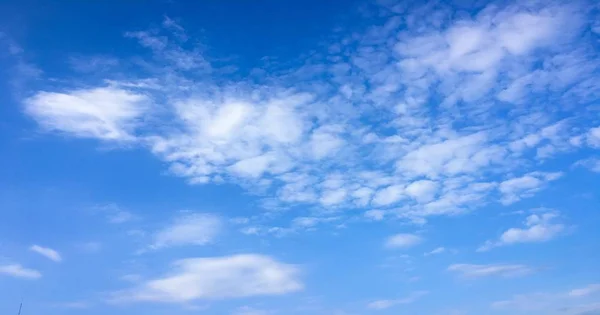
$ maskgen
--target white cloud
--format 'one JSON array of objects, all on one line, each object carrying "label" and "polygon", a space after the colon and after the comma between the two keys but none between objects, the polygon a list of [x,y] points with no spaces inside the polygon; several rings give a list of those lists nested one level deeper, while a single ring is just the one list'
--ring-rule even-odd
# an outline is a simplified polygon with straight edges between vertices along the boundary
[{"label": "white cloud", "polygon": [[447,251],[445,247],[438,247],[431,251],[424,254],[424,256],[429,256],[434,255],[441,254]]},{"label": "white cloud", "polygon": [[92,211],[96,212],[105,216],[108,222],[114,224],[120,224],[128,222],[133,220],[137,217],[135,215],[116,204],[112,204],[98,205],[92,208]]},{"label": "white cloud", "polygon": [[2,274],[18,278],[31,279],[37,279],[42,277],[42,275],[39,271],[32,269],[25,268],[18,264],[11,264],[9,265],[0,265],[0,274]]},{"label": "white cloud", "polygon": [[386,240],[385,245],[388,248],[407,248],[415,246],[422,242],[422,238],[416,235],[412,234],[397,234],[390,237]]},{"label": "white cloud", "polygon": [[412,293],[406,297],[398,299],[384,300],[377,300],[372,302],[367,305],[368,308],[376,310],[382,310],[390,308],[398,305],[405,304],[409,304],[414,302],[429,293],[426,291],[417,291]]},{"label": "white cloud", "polygon": [[413,198],[419,202],[428,202],[434,199],[438,189],[438,183],[428,180],[420,180],[411,183],[406,187],[405,191],[407,195]]},{"label": "white cloud", "polygon": [[522,294],[514,295],[511,299],[497,301],[492,303],[491,308],[499,310],[508,310],[525,314],[537,313],[555,315],[589,315],[596,314],[600,309],[600,304],[596,303],[600,286],[597,284],[591,284],[584,287],[574,289],[564,292],[539,292],[527,294]]},{"label": "white cloud", "polygon": [[488,241],[477,250],[481,252],[489,250],[494,247],[505,246],[520,243],[527,243],[546,242],[556,237],[565,230],[565,225],[554,222],[558,216],[558,213],[554,211],[548,211],[544,213],[535,213],[528,216],[523,223],[525,227],[523,228],[511,228],[502,233],[498,241]]},{"label": "white cloud", "polygon": [[386,211],[380,210],[370,210],[365,212],[364,216],[375,221],[379,221],[383,220],[386,214]]},{"label": "white cloud", "polygon": [[347,197],[347,193],[346,189],[342,188],[339,189],[329,190],[324,191],[323,194],[320,199],[320,203],[324,206],[330,206],[342,203],[346,198]]},{"label": "white cloud", "polygon": [[50,248],[42,247],[38,245],[32,245],[29,249],[32,251],[37,253],[55,262],[61,262],[62,258],[60,254],[55,250]]},{"label": "white cloud", "polygon": [[193,245],[205,245],[211,243],[220,232],[222,227],[222,221],[217,215],[198,213],[185,214],[178,217],[169,225],[155,233],[152,248],[159,248],[172,246]]},{"label": "white cloud", "polygon": [[103,87],[94,89],[69,91],[61,93],[51,92],[39,92],[32,97],[25,100],[25,111],[47,130],[63,132],[76,137],[95,138],[106,140],[131,140],[135,137],[134,130],[140,118],[148,108],[148,98],[144,95],[132,91],[110,87]]},{"label": "white cloud", "polygon": [[511,264],[489,264],[485,265],[471,264],[453,264],[448,267],[448,271],[459,273],[462,276],[468,278],[476,278],[492,276],[510,277],[526,275],[534,271],[525,265]]},{"label": "white cloud", "polygon": [[500,183],[499,189],[502,194],[502,204],[511,204],[524,198],[530,197],[545,186],[547,182],[555,180],[561,177],[562,173],[558,172],[552,173],[536,172],[532,172],[521,177],[511,178]]},{"label": "white cloud", "polygon": [[296,266],[281,263],[267,256],[250,254],[208,258],[192,258],[175,261],[172,265],[172,269],[163,277],[146,281],[140,286],[127,291],[115,293],[115,300],[151,301],[177,303],[188,302],[196,300],[211,299],[236,298],[269,295],[281,295],[302,290],[303,286],[298,278],[299,270]]},{"label": "white cloud", "polygon": [[597,127],[590,129],[587,135],[587,141],[589,145],[596,148],[600,148],[600,127]]},{"label": "white cloud", "polygon": [[405,188],[404,185],[391,185],[380,190],[376,192],[373,198],[372,203],[375,205],[382,206],[389,205],[395,203],[400,200],[404,197],[404,192]]},{"label": "white cloud", "polygon": [[581,297],[590,295],[600,291],[600,284],[591,284],[585,287],[571,290],[568,294],[569,296],[574,297]]}]

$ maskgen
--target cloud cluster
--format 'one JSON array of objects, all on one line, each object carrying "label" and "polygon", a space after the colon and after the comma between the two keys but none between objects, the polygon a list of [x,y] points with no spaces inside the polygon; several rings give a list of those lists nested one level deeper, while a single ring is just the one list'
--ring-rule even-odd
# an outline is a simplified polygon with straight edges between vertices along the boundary
[{"label": "cloud cluster", "polygon": [[476,251],[482,252],[487,251],[495,247],[511,245],[521,243],[529,243],[546,242],[558,236],[565,230],[565,226],[563,224],[555,222],[559,216],[559,213],[555,211],[547,211],[540,213],[535,213],[528,216],[523,223],[524,228],[511,228],[502,233],[497,241],[488,241]]},{"label": "cloud cluster", "polygon": [[[450,6],[414,8],[400,18],[391,7],[379,7],[385,21],[362,34],[334,41],[324,54],[304,60],[303,65],[283,72],[266,65],[259,80],[227,80],[198,47],[190,47],[185,29],[168,18],[161,29],[125,33],[153,53],[145,67],[135,74],[105,73],[105,83],[84,88],[38,91],[24,101],[25,112],[45,129],[73,136],[144,147],[169,164],[169,171],[193,184],[233,182],[268,198],[270,206],[283,207],[300,203],[331,210],[346,207],[383,211],[377,217],[392,217],[420,221],[427,216],[461,213],[494,201],[498,195],[505,205],[536,194],[563,174],[554,170],[538,170],[538,162],[584,146],[599,147],[597,128],[585,120],[586,107],[599,87],[595,80],[598,61],[579,36],[586,22],[584,5],[552,2],[488,6],[472,16],[452,17]],[[558,110],[569,111],[570,120],[554,112]]]}]

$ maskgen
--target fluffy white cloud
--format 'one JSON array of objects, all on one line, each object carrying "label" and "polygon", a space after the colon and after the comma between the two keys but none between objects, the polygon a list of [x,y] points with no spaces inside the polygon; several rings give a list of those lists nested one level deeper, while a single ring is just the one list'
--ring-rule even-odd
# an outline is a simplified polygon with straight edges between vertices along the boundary
[{"label": "fluffy white cloud", "polygon": [[526,275],[534,271],[527,266],[516,264],[486,264],[488,265],[480,264],[452,264],[446,270],[458,273],[463,277],[472,278],[476,278],[492,276],[510,277]]},{"label": "fluffy white cloud", "polygon": [[544,213],[531,214],[524,221],[524,228],[511,228],[502,233],[498,241],[489,241],[479,248],[478,251],[487,251],[494,247],[510,245],[520,243],[529,243],[549,241],[559,235],[566,227],[562,224],[554,222],[558,216],[558,213],[554,211],[548,211]]},{"label": "fluffy white cloud", "polygon": [[50,248],[44,247],[42,247],[38,245],[32,245],[29,249],[32,251],[37,253],[55,262],[61,262],[62,258],[60,254],[55,250]]},{"label": "fluffy white cloud", "polygon": [[18,264],[11,264],[7,265],[0,265],[0,274],[2,274],[18,278],[31,279],[37,279],[42,277],[42,274],[38,271],[33,269],[29,269],[22,266]]},{"label": "fluffy white cloud", "polygon": [[391,185],[380,190],[376,192],[373,198],[372,203],[375,205],[382,206],[389,205],[395,203],[400,200],[405,196],[404,193],[405,189],[404,185]]},{"label": "fluffy white cloud", "polygon": [[367,305],[368,308],[376,310],[382,310],[390,308],[397,305],[405,304],[409,304],[414,302],[429,293],[426,291],[416,291],[407,296],[403,298],[398,299],[382,300],[378,300],[371,302]]},{"label": "fluffy white cloud", "polygon": [[406,234],[400,233],[402,234],[397,234],[390,237],[385,241],[385,246],[388,248],[408,248],[417,245],[422,242],[422,238],[416,235],[412,234]]},{"label": "fluffy white cloud", "polygon": [[106,140],[132,140],[135,136],[133,132],[141,117],[148,108],[148,98],[144,95],[128,90],[108,86],[94,89],[67,91],[62,93],[52,92],[40,92],[24,101],[26,112],[39,122],[43,127],[49,130],[63,132],[77,137],[96,138]]},{"label": "fluffy white cloud", "polygon": [[222,221],[218,216],[210,214],[203,214],[193,213],[191,214],[185,214],[175,219],[172,223],[154,234],[154,241],[151,247],[156,249],[170,246],[193,245],[205,245],[211,243],[214,239],[221,231],[222,225]]},{"label": "fluffy white cloud", "polygon": [[146,281],[140,286],[130,290],[116,293],[114,297],[116,301],[123,300],[168,302],[177,303],[205,299],[237,298],[267,295],[280,295],[298,291],[303,289],[303,285],[299,279],[299,269],[295,266],[279,262],[268,256],[249,254],[208,258],[192,258],[175,261],[172,265],[172,269],[163,277]]},{"label": "fluffy white cloud", "polygon": [[531,197],[536,192],[543,188],[547,182],[555,180],[561,177],[562,173],[558,172],[552,173],[536,172],[532,172],[521,177],[511,178],[500,183],[499,190],[502,194],[502,204],[511,204],[523,198]]}]

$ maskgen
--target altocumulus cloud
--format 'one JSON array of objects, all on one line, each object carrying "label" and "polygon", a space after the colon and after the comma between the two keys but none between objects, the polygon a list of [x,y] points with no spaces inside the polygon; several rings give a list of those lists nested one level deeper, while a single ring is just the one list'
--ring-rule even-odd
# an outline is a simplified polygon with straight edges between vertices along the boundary
[{"label": "altocumulus cloud", "polygon": [[[198,47],[190,47],[185,29],[168,18],[159,30],[126,32],[126,36],[151,52],[152,59],[134,75],[111,68],[101,72],[105,80],[83,88],[46,88],[23,100],[25,112],[45,130],[79,138],[93,138],[116,145],[145,147],[168,164],[170,173],[186,179],[192,184],[230,181],[269,198],[270,206],[285,207],[294,204],[314,205],[325,209],[377,207],[383,216],[422,222],[429,216],[457,214],[494,202],[509,204],[534,196],[563,174],[537,162],[553,158],[563,152],[600,146],[600,128],[587,118],[588,105],[600,95],[597,55],[581,38],[590,14],[585,4],[549,1],[502,6],[490,5],[469,16],[453,17],[451,6],[413,7],[400,20],[392,7],[379,7],[389,18],[363,34],[333,41],[327,50],[282,73],[266,63],[258,80],[213,80],[223,74]],[[566,120],[563,113],[577,106]],[[125,59],[112,63],[128,63]]]}]

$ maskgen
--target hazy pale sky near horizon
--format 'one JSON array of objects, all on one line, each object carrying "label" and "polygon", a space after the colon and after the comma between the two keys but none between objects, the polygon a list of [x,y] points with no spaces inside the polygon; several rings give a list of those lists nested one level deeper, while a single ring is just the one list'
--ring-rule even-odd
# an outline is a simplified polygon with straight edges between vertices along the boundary
[{"label": "hazy pale sky near horizon", "polygon": [[0,2],[0,259],[0,314],[16,314],[23,299],[23,314],[79,314],[368,315],[482,315],[599,315],[600,307],[600,5],[593,1],[304,1],[48,1],[26,0]]}]

